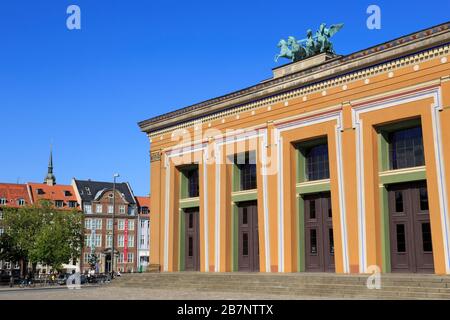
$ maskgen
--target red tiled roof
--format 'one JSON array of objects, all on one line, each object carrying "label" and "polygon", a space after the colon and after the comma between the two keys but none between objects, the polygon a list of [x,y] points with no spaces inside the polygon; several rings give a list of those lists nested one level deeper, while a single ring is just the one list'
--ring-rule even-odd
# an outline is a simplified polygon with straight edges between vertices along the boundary
[{"label": "red tiled roof", "polygon": [[10,207],[19,207],[18,201],[22,198],[25,202],[25,205],[31,205],[31,199],[30,199],[27,187],[25,184],[12,184],[0,183],[0,199],[5,199],[7,203],[3,206]]},{"label": "red tiled roof", "polygon": [[63,201],[64,205],[61,209],[73,210],[73,208],[69,208],[68,203],[69,201],[73,201],[77,202],[75,191],[71,185],[56,185],[50,186],[46,184],[36,183],[28,183],[28,184],[33,202],[34,204],[40,200],[58,201]]},{"label": "red tiled roof", "polygon": [[150,210],[150,198],[149,196],[145,197],[139,196],[135,196],[136,200],[139,207],[148,207]]}]

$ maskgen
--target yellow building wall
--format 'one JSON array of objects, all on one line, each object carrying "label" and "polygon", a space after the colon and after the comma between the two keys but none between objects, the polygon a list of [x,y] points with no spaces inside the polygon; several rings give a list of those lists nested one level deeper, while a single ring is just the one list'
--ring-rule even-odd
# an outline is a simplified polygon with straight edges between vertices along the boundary
[{"label": "yellow building wall", "polygon": [[[201,271],[228,272],[232,270],[232,208],[231,189],[232,171],[226,161],[228,147],[223,144],[217,147],[227,129],[254,130],[258,136],[254,144],[259,160],[261,155],[267,159],[267,163],[258,162],[258,208],[261,272],[295,272],[299,271],[296,215],[297,211],[294,142],[321,136],[327,136],[330,159],[330,179],[336,252],[336,273],[365,273],[370,265],[382,266],[384,257],[382,252],[377,134],[373,126],[416,117],[422,121],[435,265],[436,274],[450,273],[446,232],[448,228],[448,199],[450,195],[450,65],[448,51],[423,60],[410,59],[395,67],[386,67],[384,71],[344,80],[337,85],[320,87],[300,96],[291,96],[251,109],[225,115],[181,129],[186,136],[194,136],[193,141],[185,140],[186,146],[205,144],[209,146],[195,152],[202,161],[204,149],[210,148],[212,163],[200,164],[200,213]],[[171,131],[151,137],[151,151],[161,153],[161,159],[152,161],[151,168],[152,211],[151,216],[151,264],[161,266],[161,270],[178,271],[178,220],[179,174],[169,158],[167,169],[165,164],[167,152],[182,149],[178,140],[174,141]],[[299,128],[280,131],[285,124],[327,116],[336,113],[336,119],[305,125]],[[433,103],[441,103],[443,109],[438,113],[443,152],[436,150],[435,122],[432,107]],[[421,99],[402,99],[410,94],[433,89],[439,90],[438,102],[432,96]],[[393,106],[372,110],[363,108],[377,103]],[[440,177],[436,158],[442,159],[444,176]],[[358,156],[364,165],[364,171],[358,171]],[[363,200],[357,195],[361,186],[364,190]],[[207,261],[205,251],[205,234],[208,238]],[[166,185],[166,175],[170,171],[169,186]],[[201,134],[214,128],[214,134]],[[207,187],[202,186],[205,172]],[[362,173],[364,179],[363,186],[359,185]],[[363,211],[365,227],[360,219]],[[284,212],[279,212],[281,200]],[[364,150],[357,150],[360,142]],[[221,227],[217,230],[217,216]],[[281,194],[279,182],[283,182]],[[281,158],[277,156],[282,147]],[[221,185],[216,191],[218,180]],[[222,163],[215,163],[219,157]],[[338,181],[344,181],[341,188]]]}]

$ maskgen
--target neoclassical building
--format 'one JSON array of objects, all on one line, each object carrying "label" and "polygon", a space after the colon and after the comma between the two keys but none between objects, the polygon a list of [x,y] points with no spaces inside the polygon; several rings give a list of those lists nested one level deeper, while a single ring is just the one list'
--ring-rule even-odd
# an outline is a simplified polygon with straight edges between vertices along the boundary
[{"label": "neoclassical building", "polygon": [[312,272],[367,273],[377,267],[386,273],[395,272],[450,274],[450,230],[449,211],[450,177],[450,23],[446,23],[344,56],[323,53],[304,60],[275,68],[272,78],[244,89],[138,123],[151,141],[151,233],[150,264],[153,269],[165,272],[186,271],[217,272]]}]

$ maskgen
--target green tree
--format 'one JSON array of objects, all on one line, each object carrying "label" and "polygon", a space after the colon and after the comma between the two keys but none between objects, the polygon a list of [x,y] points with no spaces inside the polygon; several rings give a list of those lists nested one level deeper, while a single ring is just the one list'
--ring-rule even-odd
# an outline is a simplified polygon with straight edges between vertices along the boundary
[{"label": "green tree", "polygon": [[41,263],[52,266],[54,269],[61,270],[63,264],[68,264],[71,260],[76,259],[81,255],[82,240],[81,215],[75,212],[62,212],[60,211],[53,213],[53,219],[48,225],[44,225],[37,237],[34,248],[30,252],[30,257],[32,261],[38,261]]},{"label": "green tree", "polygon": [[29,261],[35,266],[38,262],[49,265],[56,269],[60,269],[63,264],[67,264],[74,259],[78,259],[81,254],[83,242],[83,217],[81,213],[76,211],[69,212],[56,210],[47,202],[41,202],[39,205],[31,207],[25,207],[17,209],[7,209],[4,213],[4,219],[5,233],[1,240],[4,244],[1,255],[8,257],[7,261],[19,262],[21,267],[21,275],[24,275],[25,267]]},{"label": "green tree", "polygon": [[21,276],[25,276],[26,266],[29,261],[34,262],[30,260],[30,252],[34,247],[36,238],[44,224],[48,223],[49,217],[47,213],[47,205],[45,204],[42,206],[24,207],[19,209],[11,208],[3,208],[4,213],[3,226],[5,230],[4,235],[2,238],[2,256],[10,259],[5,259],[5,260],[19,263],[21,271]]}]

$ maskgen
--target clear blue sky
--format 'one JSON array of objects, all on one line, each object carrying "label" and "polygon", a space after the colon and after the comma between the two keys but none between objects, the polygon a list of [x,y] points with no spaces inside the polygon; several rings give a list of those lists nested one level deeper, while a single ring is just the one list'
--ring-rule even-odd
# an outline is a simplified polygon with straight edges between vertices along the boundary
[{"label": "clear blue sky", "polygon": [[[53,140],[55,172],[59,184],[69,183],[72,177],[83,179],[111,180],[114,172],[120,172],[122,181],[129,181],[138,196],[149,193],[149,142],[136,125],[138,121],[251,85],[271,76],[271,68],[277,66],[273,60],[279,39],[294,35],[300,38],[308,28],[316,29],[321,22],[334,23],[345,22],[345,27],[334,39],[336,52],[346,54],[416,31],[450,20],[450,0],[416,1],[287,1],[211,0],[207,1],[109,0],[16,0],[2,2],[0,6],[0,95],[1,125],[0,182],[41,182],[46,174],[49,146]],[[366,28],[366,8],[371,4],[380,5],[382,12],[382,29],[374,32]],[[66,9],[71,4],[80,5],[82,17],[82,31],[69,31],[66,27]]]}]

